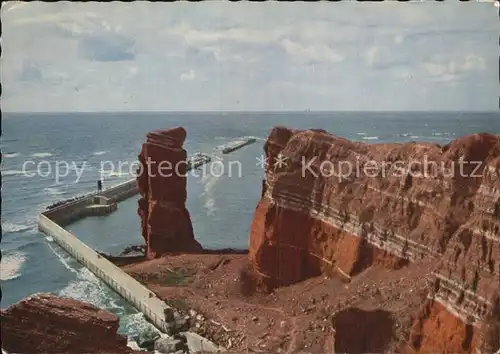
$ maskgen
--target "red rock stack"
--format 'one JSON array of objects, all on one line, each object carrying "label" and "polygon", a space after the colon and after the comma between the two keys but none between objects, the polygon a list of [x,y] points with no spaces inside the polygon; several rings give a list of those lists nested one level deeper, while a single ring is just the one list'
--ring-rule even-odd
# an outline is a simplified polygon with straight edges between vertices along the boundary
[{"label": "red rock stack", "polygon": [[187,195],[187,178],[186,174],[187,164],[187,153],[183,148],[183,144],[186,138],[186,132],[182,127],[165,130],[160,130],[149,133],[139,156],[141,167],[137,178],[138,188],[141,195],[138,204],[138,213],[141,218],[142,234],[146,242],[148,259],[155,258],[169,252],[193,252],[202,250],[200,244],[195,240],[190,216],[185,206]]}]

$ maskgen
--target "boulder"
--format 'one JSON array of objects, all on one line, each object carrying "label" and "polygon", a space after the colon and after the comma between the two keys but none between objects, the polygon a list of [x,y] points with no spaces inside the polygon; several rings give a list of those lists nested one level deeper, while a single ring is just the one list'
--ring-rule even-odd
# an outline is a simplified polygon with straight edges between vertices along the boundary
[{"label": "boulder", "polygon": [[178,351],[186,351],[187,353],[187,346],[186,341],[181,340],[168,337],[163,337],[156,340],[156,341],[154,345],[154,350],[160,353],[174,353]]}]

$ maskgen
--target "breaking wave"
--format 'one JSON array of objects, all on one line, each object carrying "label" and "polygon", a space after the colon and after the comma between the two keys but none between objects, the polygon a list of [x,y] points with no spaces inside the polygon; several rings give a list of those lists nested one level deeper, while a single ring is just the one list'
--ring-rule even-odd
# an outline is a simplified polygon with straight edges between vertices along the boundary
[{"label": "breaking wave", "polygon": [[10,158],[15,157],[19,155],[19,153],[5,153],[1,155],[6,158]]},{"label": "breaking wave", "polygon": [[39,153],[35,153],[30,156],[35,157],[41,158],[44,157],[49,157],[53,155],[52,153],[45,152],[41,152]]},{"label": "breaking wave", "polygon": [[44,188],[44,193],[47,195],[53,196],[65,194],[65,192],[60,190],[61,189],[50,187],[46,188]]},{"label": "breaking wave", "polygon": [[2,171],[2,173],[3,176],[8,176],[23,175],[29,171],[15,170],[6,170]]},{"label": "breaking wave", "polygon": [[3,222],[1,225],[3,234],[4,233],[13,233],[25,231],[29,230],[34,228],[35,225],[16,224],[17,223],[7,222]]},{"label": "breaking wave", "polygon": [[20,271],[26,259],[25,254],[20,252],[15,253],[3,255],[1,263],[3,264],[0,268],[0,280],[5,281],[15,279],[21,275]]},{"label": "breaking wave", "polygon": [[379,140],[379,137],[377,136],[365,136],[364,135],[363,140]]},{"label": "breaking wave", "polygon": [[98,152],[94,152],[93,155],[96,156],[100,156],[105,154],[109,151],[96,151]]},{"label": "breaking wave", "polygon": [[139,312],[133,314],[127,315],[121,318],[121,322],[122,322],[130,342],[136,335],[143,334],[149,332],[154,332],[159,333],[157,329],[150,323],[148,322],[143,314]]}]

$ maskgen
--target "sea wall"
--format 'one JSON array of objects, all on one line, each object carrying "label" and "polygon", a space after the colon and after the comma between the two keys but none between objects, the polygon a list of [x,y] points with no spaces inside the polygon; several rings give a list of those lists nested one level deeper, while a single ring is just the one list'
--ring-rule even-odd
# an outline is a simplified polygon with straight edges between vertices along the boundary
[{"label": "sea wall", "polygon": [[86,207],[91,205],[95,202],[93,198],[97,194],[93,193],[88,196],[79,200],[62,205],[52,209],[46,211],[41,213],[58,224],[64,226],[84,217],[83,213]]},{"label": "sea wall", "polygon": [[107,198],[113,202],[119,202],[135,195],[138,194],[137,183],[135,178],[131,180],[127,181],[107,189],[97,195],[103,196]]},{"label": "sea wall", "polygon": [[164,311],[174,311],[169,307],[152,292],[112,263],[106,259],[102,257],[72,234],[42,214],[39,217],[39,229],[46,234],[52,237],[54,241],[69,253],[82,264],[124,298],[132,304],[140,311],[158,328],[168,334],[168,325],[165,319]]}]

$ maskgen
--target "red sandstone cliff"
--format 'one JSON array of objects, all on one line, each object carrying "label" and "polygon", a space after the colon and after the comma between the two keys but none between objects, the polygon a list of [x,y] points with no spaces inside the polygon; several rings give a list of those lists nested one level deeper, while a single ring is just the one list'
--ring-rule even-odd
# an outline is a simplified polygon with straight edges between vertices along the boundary
[{"label": "red sandstone cliff", "polygon": [[476,336],[487,313],[494,311],[488,298],[500,288],[500,136],[476,134],[458,139],[443,147],[431,143],[381,144],[372,145],[350,141],[319,130],[295,131],[280,127],[273,129],[264,147],[269,162],[263,187],[263,196],[257,207],[251,228],[249,256],[259,284],[269,290],[275,287],[294,283],[314,275],[335,273],[348,280],[372,265],[382,265],[393,268],[404,267],[407,263],[423,259],[436,259],[436,272],[431,275],[434,287],[414,326],[410,342],[413,350],[427,352],[435,350],[441,352],[469,351],[480,346]]},{"label": "red sandstone cliff", "polygon": [[158,257],[167,252],[188,252],[201,250],[200,244],[195,240],[190,216],[185,206],[187,195],[186,186],[187,182],[186,173],[187,152],[182,148],[186,137],[186,131],[179,127],[171,129],[156,131],[147,134],[147,141],[143,144],[139,159],[141,166],[137,179],[138,187],[141,197],[138,203],[138,213],[141,218],[142,231],[147,247],[147,258],[153,258]]},{"label": "red sandstone cliff", "polygon": [[49,294],[35,294],[5,309],[0,311],[1,323],[1,334],[2,348],[10,353],[130,353],[135,352],[128,348],[126,338],[117,334],[119,323],[118,317],[108,312],[74,299],[59,297]]}]

